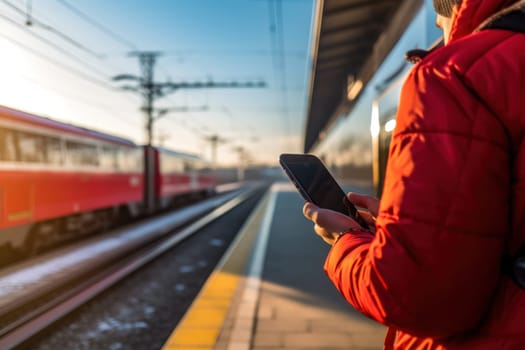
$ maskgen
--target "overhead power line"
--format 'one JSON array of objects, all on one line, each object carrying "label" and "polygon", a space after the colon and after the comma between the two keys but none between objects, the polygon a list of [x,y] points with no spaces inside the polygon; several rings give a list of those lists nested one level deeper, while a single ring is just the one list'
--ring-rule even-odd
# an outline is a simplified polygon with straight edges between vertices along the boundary
[{"label": "overhead power line", "polygon": [[[100,65],[96,66],[87,62],[76,55],[72,54],[70,49],[67,49],[51,40],[38,34],[27,26],[19,23],[8,16],[0,15],[0,18],[22,30],[47,45],[76,63],[88,69],[80,70],[71,65],[66,64],[45,53],[39,51],[23,41],[19,41],[5,35],[2,35],[5,39],[38,57],[63,70],[80,78],[103,88],[114,91],[115,89],[112,85],[108,83],[109,77],[114,74],[104,72],[100,70]],[[27,8],[28,14],[27,21],[32,21],[36,19],[32,11],[31,0],[27,0]],[[20,14],[24,14],[22,10],[8,1],[3,0],[5,5],[9,6]],[[108,69],[114,70],[117,68],[110,66],[102,57],[94,56],[98,59],[103,62]],[[94,73],[94,76],[88,73]]]},{"label": "overhead power line", "polygon": [[287,80],[286,59],[284,53],[285,44],[284,41],[284,25],[282,9],[282,1],[278,0],[268,0],[269,11],[270,31],[271,43],[273,55],[273,67],[274,65],[276,79],[281,81],[281,91],[283,120],[287,136],[291,134],[288,106],[288,93]]},{"label": "overhead power line", "polygon": [[170,113],[176,112],[180,112],[187,113],[195,111],[204,111],[209,110],[207,106],[194,107],[190,107],[184,106],[182,107],[157,108],[155,109],[156,115],[153,116],[153,120],[156,121],[164,117]]},{"label": "overhead power line", "polygon": [[[78,62],[85,66],[88,65],[91,70],[100,71],[92,65],[86,63],[76,56],[71,54],[68,49],[66,49],[36,34],[34,31],[30,30],[29,26],[33,23],[41,24],[44,29],[49,29],[59,36],[78,48],[80,46],[90,51],[92,56],[103,62],[108,69],[115,70],[117,68],[109,63],[106,59],[106,55],[102,54],[90,49],[85,45],[73,39],[74,43],[67,39],[70,38],[65,34],[36,18],[32,12],[32,0],[27,0],[27,9],[26,26],[24,26],[11,20],[15,24],[30,33],[34,36],[50,45],[62,53],[71,57]],[[5,4],[9,6],[21,15],[25,15],[25,12],[21,8],[14,5],[7,0],[3,0]],[[108,79],[106,73],[104,73],[104,79]]]},{"label": "overhead power line", "polygon": [[[104,72],[100,71],[99,69],[76,56],[70,53],[70,52],[49,40],[45,38],[30,30],[25,26],[2,14],[0,14],[0,18],[9,23],[25,31],[32,36],[66,56],[99,75],[104,79],[108,79],[108,75]],[[84,73],[81,74],[85,75]]]},{"label": "overhead power line", "polygon": [[185,49],[172,49],[163,51],[166,56],[189,56],[208,55],[241,56],[273,56],[277,54],[282,54],[289,57],[296,57],[302,59],[306,56],[306,52],[303,50],[287,50],[281,53],[279,48],[276,47],[271,50],[259,49],[234,50],[236,49],[228,50],[207,50]]},{"label": "overhead power line", "polygon": [[[130,40],[117,33],[101,23],[94,19],[83,11],[74,6],[65,0],[55,0],[61,4],[67,9],[88,23],[102,32],[106,34],[114,40],[124,46],[133,51],[139,51],[138,46]],[[165,69],[164,74],[169,75]]]},{"label": "overhead power line", "polygon": [[282,2],[278,1],[276,8],[276,17],[278,25],[279,30],[278,41],[278,50],[281,72],[281,82],[283,105],[283,113],[285,118],[287,131],[290,136],[290,132],[291,133],[289,120],[288,109],[288,97],[287,74],[286,59],[284,55],[285,42],[284,41],[284,24],[283,15]]},{"label": "overhead power line", "polygon": [[4,3],[11,8],[22,15],[28,20],[26,22],[29,26],[34,24],[53,33],[77,48],[97,58],[101,58],[105,56],[104,55],[93,50],[66,34],[48,24],[42,22],[35,18],[34,16],[28,17],[28,13],[24,10],[18,7],[9,1],[7,0],[3,0]]},{"label": "overhead power line", "polygon": [[[157,98],[165,96],[174,92],[179,89],[225,87],[261,87],[266,85],[261,82],[256,83],[250,82],[246,83],[230,82],[225,83],[219,82],[208,81],[204,83],[200,82],[190,83],[158,82],[154,81],[154,69],[157,59],[161,54],[160,52],[146,51],[133,51],[128,55],[138,57],[142,73],[141,77],[130,74],[122,74],[114,77],[113,81],[123,81],[134,82],[135,84],[122,86],[122,90],[132,91],[140,94],[143,98],[143,105],[141,109],[145,112],[146,120],[146,132],[147,146],[152,146],[153,138],[153,125],[155,120],[154,111],[155,113],[154,103]],[[153,189],[151,178],[153,174],[146,172],[146,182],[148,185],[145,190],[145,204],[147,212],[151,212],[155,205]],[[146,165],[153,161],[153,155],[150,147],[148,147],[145,159]]]},{"label": "overhead power line", "polygon": [[107,115],[111,118],[135,127],[141,125],[135,121],[125,117],[119,114],[123,112],[114,109],[115,106],[110,105],[89,100],[82,96],[77,95],[73,94],[69,91],[65,92],[54,87],[45,86],[40,82],[25,74],[21,74],[20,76],[27,81],[40,87],[54,92],[54,93],[68,99],[72,99],[86,106],[96,108],[103,112],[113,111]]},{"label": "overhead power line", "polygon": [[134,81],[136,85],[126,85],[122,86],[122,90],[132,91],[141,94],[144,100],[142,108],[146,115],[146,128],[147,144],[151,145],[152,140],[153,124],[155,120],[154,115],[154,103],[156,99],[163,97],[181,89],[223,88],[258,88],[267,86],[263,81],[255,81],[240,82],[236,81],[222,82],[218,82],[210,80],[202,82],[201,81],[191,82],[174,82],[170,81],[164,82],[156,82],[154,79],[154,67],[158,58],[161,54],[160,52],[140,51],[130,52],[130,56],[134,56],[139,58],[142,75],[141,77],[130,74],[122,74],[114,77],[113,81]]},{"label": "overhead power line", "polygon": [[97,78],[87,75],[81,71],[73,67],[62,62],[60,62],[47,55],[44,54],[28,46],[21,42],[0,33],[0,36],[4,38],[10,42],[20,47],[25,50],[30,52],[34,55],[39,57],[45,60],[59,68],[66,71],[94,84],[110,90],[115,90],[112,86],[105,81],[97,79]]},{"label": "overhead power line", "polygon": [[86,14],[82,11],[72,5],[68,2],[64,0],[56,0],[69,10],[84,20],[112,38],[116,41],[129,48],[129,49],[136,50],[137,46],[133,43],[127,39],[122,37],[121,35],[117,34],[102,24],[98,22]]}]

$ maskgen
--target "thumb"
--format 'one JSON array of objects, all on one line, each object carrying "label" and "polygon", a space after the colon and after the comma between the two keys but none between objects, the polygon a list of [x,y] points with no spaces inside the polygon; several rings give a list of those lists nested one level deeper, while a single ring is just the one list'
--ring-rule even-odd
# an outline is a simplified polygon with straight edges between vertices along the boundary
[{"label": "thumb", "polygon": [[304,206],[303,207],[303,214],[307,219],[312,220],[314,216],[318,211],[319,209],[317,206],[310,202],[306,202]]}]

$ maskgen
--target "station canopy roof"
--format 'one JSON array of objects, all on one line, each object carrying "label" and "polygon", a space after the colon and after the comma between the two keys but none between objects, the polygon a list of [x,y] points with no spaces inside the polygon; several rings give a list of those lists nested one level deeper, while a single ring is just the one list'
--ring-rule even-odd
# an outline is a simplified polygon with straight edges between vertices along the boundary
[{"label": "station canopy roof", "polygon": [[309,102],[305,134],[304,152],[309,152],[324,135],[328,127],[340,117],[349,113],[359,94],[405,30],[413,17],[423,4],[423,0],[318,0],[312,38],[312,67],[310,79]]}]

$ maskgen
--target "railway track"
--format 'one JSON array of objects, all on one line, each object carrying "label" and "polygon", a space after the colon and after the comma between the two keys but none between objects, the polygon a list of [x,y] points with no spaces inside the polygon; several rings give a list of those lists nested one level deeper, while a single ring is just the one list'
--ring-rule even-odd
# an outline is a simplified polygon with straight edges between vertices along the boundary
[{"label": "railway track", "polygon": [[100,293],[177,245],[200,230],[211,222],[224,215],[250,198],[265,192],[266,186],[260,184],[249,188],[240,189],[171,214],[164,215],[128,228],[120,229],[104,238],[81,244],[62,252],[45,255],[18,267],[13,267],[0,272],[0,349],[10,349],[17,346],[48,327],[56,321],[93,298]]}]

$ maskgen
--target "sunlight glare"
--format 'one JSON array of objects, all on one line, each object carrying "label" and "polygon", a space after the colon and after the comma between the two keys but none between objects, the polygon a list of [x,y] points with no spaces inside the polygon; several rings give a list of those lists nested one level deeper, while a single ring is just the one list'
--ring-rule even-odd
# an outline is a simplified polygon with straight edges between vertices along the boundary
[{"label": "sunlight glare", "polygon": [[52,116],[65,114],[64,99],[36,82],[32,79],[38,77],[38,73],[35,68],[34,62],[32,62],[22,50],[4,38],[0,38],[0,66],[0,76],[2,76],[2,81],[0,84],[0,104],[30,112]]}]

